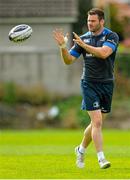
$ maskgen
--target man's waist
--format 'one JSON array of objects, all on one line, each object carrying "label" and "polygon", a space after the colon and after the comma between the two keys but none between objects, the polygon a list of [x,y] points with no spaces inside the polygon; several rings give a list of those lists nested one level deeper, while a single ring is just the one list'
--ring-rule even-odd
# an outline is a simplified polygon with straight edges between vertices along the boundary
[{"label": "man's waist", "polygon": [[95,77],[97,78],[89,77],[82,76],[81,79],[82,80],[93,82],[103,82],[103,83],[107,82],[105,83],[109,82],[113,82],[114,81],[114,77],[112,78],[99,78]]}]

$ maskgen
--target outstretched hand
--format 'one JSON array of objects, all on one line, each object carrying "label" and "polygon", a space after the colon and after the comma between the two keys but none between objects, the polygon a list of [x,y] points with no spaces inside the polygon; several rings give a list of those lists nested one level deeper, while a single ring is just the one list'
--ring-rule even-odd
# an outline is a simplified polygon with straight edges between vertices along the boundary
[{"label": "outstretched hand", "polygon": [[[55,29],[57,30],[53,31],[53,36],[56,41],[60,47],[61,46],[64,44],[66,44],[66,40],[68,37],[69,36],[68,33],[64,36],[63,30],[61,29]],[[65,39],[65,37],[66,37],[66,38]]]},{"label": "outstretched hand", "polygon": [[85,44],[86,45],[81,39],[74,31],[73,34],[75,39],[73,39],[73,41],[83,48],[85,48]]}]

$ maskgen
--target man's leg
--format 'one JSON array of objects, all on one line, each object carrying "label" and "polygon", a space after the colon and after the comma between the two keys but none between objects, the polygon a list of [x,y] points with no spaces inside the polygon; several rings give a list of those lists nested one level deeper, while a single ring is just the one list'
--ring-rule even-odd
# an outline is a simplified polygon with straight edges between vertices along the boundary
[{"label": "man's leg", "polygon": [[[100,159],[100,157],[103,159],[105,159],[104,156],[102,149],[102,132],[101,130],[102,126],[100,128],[100,130],[96,134],[97,128],[95,126],[98,126],[96,125],[95,124],[93,129],[92,127],[92,123],[90,123],[87,128],[86,128],[84,132],[84,136],[80,145],[81,146],[76,147],[75,152],[76,150],[77,159],[76,163],[79,168],[83,168],[84,166],[84,157],[85,147],[86,149],[92,140],[92,131],[94,128],[93,135],[94,133],[94,139],[97,143],[98,140],[96,139],[99,139],[99,144],[96,143],[95,148],[96,146],[97,153],[99,157],[98,159]],[[94,122],[96,121],[97,122],[96,118],[101,119],[98,121],[101,121],[101,124],[102,125],[102,119],[104,120],[106,116],[106,114],[102,114],[100,110],[96,110],[98,111],[94,111],[94,114],[93,111],[88,112],[90,116],[90,118],[94,118],[95,121]],[[106,164],[105,167],[103,168],[106,168]]]},{"label": "man's leg", "polygon": [[[84,132],[84,134],[83,138],[81,142],[81,146],[85,148],[86,149],[91,142],[92,140],[92,124],[90,123],[87,127]],[[106,114],[102,113],[102,119],[104,120],[106,118]]]},{"label": "man's leg", "polygon": [[[83,140],[82,138],[81,145],[82,147],[87,148],[90,143],[91,143],[92,139],[91,132],[92,134],[91,130],[92,132],[92,124],[90,123],[85,130],[84,133]],[[102,120],[104,120],[106,116],[106,114],[102,113]]]},{"label": "man's leg", "polygon": [[92,124],[90,123],[87,127],[84,132],[84,135],[82,140],[81,145],[82,146],[85,148],[87,148],[91,141],[92,141],[91,132],[92,128]]},{"label": "man's leg", "polygon": [[76,163],[77,167],[82,168],[83,168],[85,164],[84,163],[84,158],[85,148],[88,146],[92,139],[91,136],[91,123],[90,123],[87,128],[86,128],[84,132],[84,136],[80,145],[81,146],[77,146],[75,149],[76,154],[77,158]]},{"label": "man's leg", "polygon": [[97,152],[103,151],[102,150],[102,115],[101,110],[97,110],[93,111],[88,111],[88,113],[91,119],[92,127],[92,133],[91,131],[92,139],[93,141]]},{"label": "man's leg", "polygon": [[94,111],[89,111],[88,113],[91,119],[92,127],[92,132],[91,130],[92,138],[92,139],[94,143],[96,150],[97,154],[100,167],[104,169],[105,168],[111,167],[110,166],[110,162],[108,162],[105,158],[103,151],[103,146],[102,131],[102,115],[101,110],[96,110]]}]

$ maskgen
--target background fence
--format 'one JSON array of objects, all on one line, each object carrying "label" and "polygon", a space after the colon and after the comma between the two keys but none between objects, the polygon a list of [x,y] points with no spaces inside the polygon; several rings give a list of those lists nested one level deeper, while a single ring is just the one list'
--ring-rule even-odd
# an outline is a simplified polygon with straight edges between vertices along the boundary
[{"label": "background fence", "polygon": [[3,82],[13,82],[21,85],[30,87],[36,85],[41,85],[50,92],[59,93],[64,95],[75,94],[79,94],[79,82],[81,74],[82,68],[82,62],[78,62],[76,63],[72,66],[65,66],[60,57],[60,54],[58,49],[56,50],[52,49],[48,50],[38,48],[28,48],[24,47],[18,48],[14,47],[16,48],[11,47],[13,48],[4,49],[0,49],[0,81]]}]

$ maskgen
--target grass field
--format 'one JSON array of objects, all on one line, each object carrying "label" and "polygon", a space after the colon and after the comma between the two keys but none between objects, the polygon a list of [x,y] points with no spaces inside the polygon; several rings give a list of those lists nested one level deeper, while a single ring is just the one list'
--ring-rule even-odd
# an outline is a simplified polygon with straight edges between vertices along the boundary
[{"label": "grass field", "polygon": [[30,131],[0,131],[0,178],[5,179],[9,178],[12,179],[50,179],[89,179],[93,178],[98,179],[130,179],[130,131],[108,130],[103,130],[105,144],[104,145],[105,153],[108,159],[112,164],[111,168],[105,170],[101,170],[98,165],[97,160],[96,154],[94,149],[93,144],[91,144],[86,155],[86,167],[83,169],[79,169],[75,167],[75,159],[74,148],[80,141],[82,136],[83,130],[58,130],[48,129],[50,130]]}]

